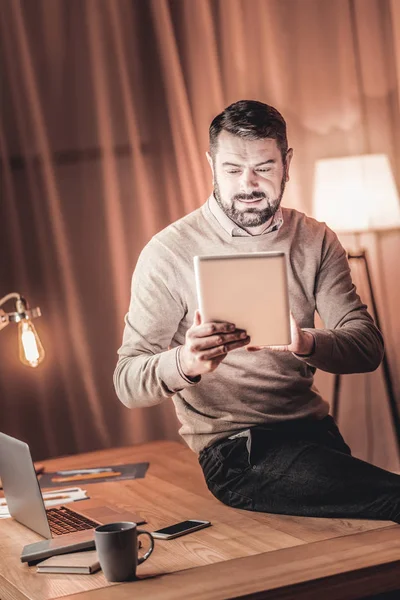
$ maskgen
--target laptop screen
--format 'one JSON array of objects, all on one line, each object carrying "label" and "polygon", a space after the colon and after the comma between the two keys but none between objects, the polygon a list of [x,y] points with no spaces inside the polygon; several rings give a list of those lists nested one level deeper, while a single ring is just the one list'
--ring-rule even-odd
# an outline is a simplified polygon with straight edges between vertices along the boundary
[{"label": "laptop screen", "polygon": [[31,456],[29,447],[26,443],[0,432],[0,475],[10,514],[14,519],[47,539],[52,537],[46,514],[45,506]]}]

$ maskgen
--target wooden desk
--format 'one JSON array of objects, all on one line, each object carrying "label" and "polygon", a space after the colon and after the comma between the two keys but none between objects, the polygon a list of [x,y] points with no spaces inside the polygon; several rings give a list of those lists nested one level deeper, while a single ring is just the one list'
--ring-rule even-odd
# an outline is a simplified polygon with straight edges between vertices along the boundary
[{"label": "wooden desk", "polygon": [[91,499],[82,502],[82,508],[105,502],[138,512],[146,519],[145,529],[152,530],[184,519],[197,518],[210,520],[214,526],[168,542],[157,540],[153,555],[138,569],[139,581],[121,584],[108,584],[101,572],[93,575],[59,575],[37,574],[35,568],[21,563],[19,558],[23,545],[42,539],[38,535],[10,519],[0,520],[0,600],[45,600],[62,597],[66,600],[97,600],[143,598],[154,600],[248,598],[282,598],[340,600],[359,598],[376,593],[400,588],[400,526],[390,522],[376,521],[306,518],[256,513],[225,507],[209,493],[195,455],[181,443],[163,441],[127,448],[102,451],[45,461],[46,469],[53,470],[129,462],[149,462],[150,466],[144,479],[111,483],[84,484]]}]

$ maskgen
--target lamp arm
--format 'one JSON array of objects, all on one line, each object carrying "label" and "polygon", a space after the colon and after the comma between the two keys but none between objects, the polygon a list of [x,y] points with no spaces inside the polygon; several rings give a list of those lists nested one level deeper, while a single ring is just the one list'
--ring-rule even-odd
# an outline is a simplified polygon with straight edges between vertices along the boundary
[{"label": "lamp arm", "polygon": [[0,310],[0,331],[4,328],[9,324],[9,317],[7,313],[5,313],[1,308]]},{"label": "lamp arm", "polygon": [[0,299],[0,307],[8,301],[15,298],[15,304],[16,312],[6,312],[0,308],[0,330],[4,328],[9,322],[18,322],[22,320],[28,318],[30,319],[42,316],[41,315],[40,307],[29,309],[26,300],[18,293],[14,292],[6,295]]},{"label": "lamp arm", "polygon": [[[6,295],[0,299],[0,307],[10,300],[15,298],[16,302],[20,302],[21,300],[21,295],[18,293],[14,292]],[[10,321],[10,318],[9,314],[5,312],[0,308],[0,331],[8,325]]]},{"label": "lamp arm", "polygon": [[19,300],[21,299],[21,295],[19,293],[13,292],[15,293],[10,293],[6,295],[0,299],[0,307],[4,304],[11,299],[16,298],[14,299]]}]

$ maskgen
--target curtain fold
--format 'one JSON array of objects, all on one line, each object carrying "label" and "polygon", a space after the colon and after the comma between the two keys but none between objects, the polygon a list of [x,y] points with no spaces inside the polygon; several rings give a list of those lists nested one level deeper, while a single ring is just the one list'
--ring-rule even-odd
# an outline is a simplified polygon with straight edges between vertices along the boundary
[{"label": "curtain fold", "polygon": [[[387,153],[400,188],[400,9],[398,0],[89,0],[0,0],[0,60],[3,94],[0,129],[2,204],[0,251],[2,258],[0,296],[15,290],[25,294],[32,306],[40,305],[43,316],[35,322],[46,350],[46,360],[36,371],[25,368],[18,362],[16,331],[11,325],[0,333],[0,429],[30,442],[35,459],[160,438],[178,439],[179,424],[170,401],[154,408],[129,411],[114,396],[112,377],[129,301],[131,275],[141,249],[156,232],[201,205],[211,192],[211,177],[205,156],[210,120],[226,106],[239,99],[257,99],[276,106],[287,119],[289,141],[295,152],[291,177],[283,203],[312,215],[314,162],[320,158],[372,152]],[[382,377],[379,372],[350,378],[342,391],[340,424],[356,454],[386,468],[399,469]],[[370,251],[375,287],[397,399],[400,404],[400,319],[397,309],[400,297],[396,258],[400,248],[400,231],[376,235],[366,233],[362,242]],[[332,376],[318,372],[317,383],[329,401],[332,394]]]}]

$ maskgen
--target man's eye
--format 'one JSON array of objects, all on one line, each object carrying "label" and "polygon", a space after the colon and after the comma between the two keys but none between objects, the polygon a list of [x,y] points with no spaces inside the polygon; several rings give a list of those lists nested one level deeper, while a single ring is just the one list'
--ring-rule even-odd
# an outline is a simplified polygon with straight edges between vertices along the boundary
[{"label": "man's eye", "polygon": [[257,172],[267,172],[271,171],[271,168],[266,168],[262,169],[257,169]]},{"label": "man's eye", "polygon": [[240,170],[228,170],[227,173],[230,174],[240,173]]}]

